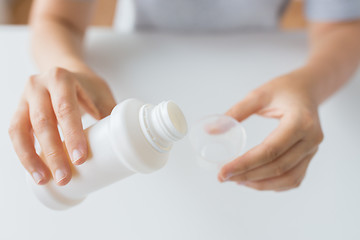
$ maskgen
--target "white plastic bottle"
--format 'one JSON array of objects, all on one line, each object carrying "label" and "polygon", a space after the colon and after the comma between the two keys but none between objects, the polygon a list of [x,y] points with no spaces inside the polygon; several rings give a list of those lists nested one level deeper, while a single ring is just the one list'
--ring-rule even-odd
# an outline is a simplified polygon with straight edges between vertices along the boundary
[{"label": "white plastic bottle", "polygon": [[173,101],[165,101],[155,106],[147,104],[135,99],[129,99],[122,102],[115,107],[110,115],[85,130],[88,139],[89,149],[89,156],[87,160],[84,164],[72,168],[73,172],[72,180],[66,186],[57,186],[52,179],[48,184],[42,186],[38,185],[31,181],[32,188],[40,201],[50,208],[59,210],[68,208],[81,202],[88,194],[129,176],[135,173],[150,173],[159,169],[166,164],[173,143],[186,135],[187,131],[187,124],[184,115],[178,106]]}]

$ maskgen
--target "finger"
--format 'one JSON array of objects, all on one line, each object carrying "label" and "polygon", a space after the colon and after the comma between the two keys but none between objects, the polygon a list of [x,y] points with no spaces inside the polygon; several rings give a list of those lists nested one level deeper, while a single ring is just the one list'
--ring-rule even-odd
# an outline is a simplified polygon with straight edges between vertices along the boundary
[{"label": "finger", "polygon": [[259,181],[250,182],[242,183],[246,186],[259,190],[275,190],[279,191],[287,189],[291,189],[299,187],[304,177],[310,161],[314,155],[315,154],[312,154],[308,156],[296,166],[296,167],[289,171],[285,174],[281,176],[265,180]]},{"label": "finger", "polygon": [[98,120],[102,119],[103,118],[102,115],[97,107],[93,102],[91,98],[87,95],[86,91],[84,91],[81,87],[77,87],[76,91],[77,93],[77,97],[79,104],[82,108],[82,110],[85,110],[85,112],[89,113],[91,116]]},{"label": "finger", "polygon": [[[307,164],[309,165],[310,162],[312,158],[313,158],[316,153],[318,148],[315,148],[317,149],[304,158],[304,161],[308,159],[305,158],[309,158],[309,163]],[[280,192],[285,191],[287,191],[293,188],[291,187],[284,187],[282,188],[274,189],[274,191]],[[306,173],[306,172],[308,168],[309,167],[307,166],[305,170],[301,175],[299,179],[300,183],[302,182],[305,177]]]},{"label": "finger", "polygon": [[96,104],[96,105],[99,110],[100,115],[100,119],[104,119],[102,118],[109,116],[112,111],[112,109],[116,106],[116,102],[113,96],[110,91],[109,91],[107,95],[101,97],[101,101],[98,101]]},{"label": "finger", "polygon": [[255,147],[243,155],[237,158],[231,162],[223,166],[220,172],[218,177],[220,181],[225,181],[234,176],[251,170],[268,163],[276,159],[284,153],[295,144],[303,137],[303,132],[299,130],[299,126],[293,116],[289,114],[285,116],[281,119],[278,127],[259,145]]},{"label": "finger", "polygon": [[38,139],[43,154],[46,162],[52,173],[53,177],[58,185],[65,185],[71,180],[71,171],[67,155],[64,148],[59,135],[56,119],[53,111],[49,94],[45,88],[38,86],[32,89],[33,93],[28,97],[30,118],[31,124],[37,139]]},{"label": "finger", "polygon": [[315,148],[312,144],[307,141],[301,140],[293,146],[286,152],[277,159],[276,160],[244,173],[232,177],[228,180],[239,182],[254,181],[258,181],[283,175],[284,174],[298,165],[300,161],[301,161],[311,153],[315,152]]},{"label": "finger", "polygon": [[[88,86],[93,86],[85,83],[88,81],[87,76],[84,76],[84,74],[76,73],[76,77],[80,83],[78,86],[83,86],[77,88],[77,95],[80,105],[84,108],[86,112],[90,113],[93,117],[97,119],[101,119],[109,115],[116,104],[116,102],[110,89],[106,82],[101,79],[97,77],[95,79],[96,83],[92,85],[99,87],[95,89]],[[86,93],[92,93],[89,95]]]},{"label": "finger", "polygon": [[33,178],[36,183],[40,185],[44,184],[48,182],[51,176],[50,172],[45,164],[37,154],[34,147],[34,140],[30,122],[27,103],[22,100],[11,122],[9,129],[9,134],[15,151],[20,161],[24,167],[29,173]]},{"label": "finger", "polygon": [[50,93],[52,105],[57,119],[57,121],[61,128],[64,137],[66,148],[70,156],[72,162],[78,165],[84,163],[87,157],[88,151],[87,141],[84,133],[82,124],[81,119],[81,115],[77,98],[76,93],[76,89],[75,85],[77,84],[74,79],[71,79],[71,75],[67,74],[59,74],[56,78],[49,82],[48,87]]},{"label": "finger", "polygon": [[80,110],[82,116],[84,113],[88,113],[93,117],[98,120],[102,119],[110,114],[113,109],[116,105],[116,102],[111,92],[110,91],[106,94],[100,97],[100,101],[95,105],[84,89],[78,85],[77,86],[77,96],[78,102],[81,107]]},{"label": "finger", "polygon": [[[287,191],[293,189],[293,187],[285,187],[283,188],[275,189],[272,191],[278,192],[282,192]],[[300,178],[299,182],[301,183],[304,179],[305,175],[305,174]]]},{"label": "finger", "polygon": [[258,93],[258,91],[254,91],[250,93],[249,93],[244,99],[233,106],[226,112],[226,115],[233,117],[235,119],[240,122],[244,120],[261,109],[266,101],[265,97]]},{"label": "finger", "polygon": [[217,120],[209,123],[204,126],[204,130],[209,134],[213,135],[222,134],[228,131],[232,128],[236,126],[236,121],[234,120],[232,121],[228,119],[231,117],[224,116],[220,116]]}]

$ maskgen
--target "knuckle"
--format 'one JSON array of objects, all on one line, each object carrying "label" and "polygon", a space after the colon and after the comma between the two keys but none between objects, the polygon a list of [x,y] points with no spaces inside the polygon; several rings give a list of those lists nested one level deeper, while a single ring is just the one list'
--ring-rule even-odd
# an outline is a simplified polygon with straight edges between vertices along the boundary
[{"label": "knuckle", "polygon": [[42,113],[37,113],[32,116],[32,125],[35,132],[41,132],[47,129],[50,124],[50,122],[49,117]]},{"label": "knuckle", "polygon": [[240,168],[241,166],[241,172],[245,172],[250,170],[251,168],[251,164],[249,162],[245,161],[241,164]]},{"label": "knuckle", "polygon": [[28,80],[26,86],[27,84],[27,88],[33,89],[38,83],[38,77],[37,75],[34,75],[30,76]]},{"label": "knuckle", "polygon": [[301,184],[301,180],[298,180],[294,183],[293,188],[299,188]]},{"label": "knuckle", "polygon": [[257,190],[261,191],[265,191],[266,189],[264,184],[257,184],[252,187],[255,188]]},{"label": "knuckle", "polygon": [[320,147],[316,146],[311,153],[313,154],[311,157],[312,159],[313,155],[315,155],[316,151],[317,152],[319,148]]},{"label": "knuckle", "polygon": [[8,129],[8,133],[10,137],[11,138],[12,138],[16,135],[17,135],[18,132],[20,128],[19,124],[16,122],[12,122],[14,123],[11,123]]},{"label": "knuckle", "polygon": [[72,114],[75,110],[74,106],[68,101],[67,100],[67,99],[63,97],[64,98],[60,98],[56,106],[56,114],[59,119],[63,119]]},{"label": "knuckle", "polygon": [[243,175],[241,175],[237,177],[237,182],[245,182],[250,178],[245,174]]},{"label": "knuckle", "polygon": [[265,101],[266,101],[267,96],[267,92],[261,89],[262,88],[258,88],[253,90],[246,96],[246,99],[252,102],[256,102],[260,104],[261,104]]},{"label": "knuckle", "polygon": [[248,97],[254,99],[263,98],[266,94],[266,92],[260,88],[259,88],[252,90],[248,95]]},{"label": "knuckle", "polygon": [[314,119],[313,114],[308,111],[306,111],[302,113],[302,118],[301,125],[302,129],[306,130],[310,130],[311,129],[315,126],[316,122],[315,117]]},{"label": "knuckle", "polygon": [[62,156],[62,152],[59,150],[55,149],[55,150],[48,151],[44,153],[45,158],[48,159],[57,159]]},{"label": "knuckle", "polygon": [[275,176],[279,176],[283,175],[286,171],[287,170],[287,166],[285,165],[278,165],[277,167],[276,165],[275,172]]},{"label": "knuckle", "polygon": [[289,181],[289,187],[294,188],[298,188],[300,186],[301,182],[302,179],[297,177],[291,176],[288,181]]},{"label": "knuckle", "polygon": [[278,147],[277,147],[273,145],[268,144],[265,148],[265,156],[267,160],[274,160],[276,158],[280,155],[280,151],[279,151]]},{"label": "knuckle", "polygon": [[67,141],[72,145],[77,143],[79,141],[83,141],[81,133],[78,129],[72,128],[65,128],[67,129],[63,129],[63,134],[66,142]]},{"label": "knuckle", "polygon": [[317,135],[315,140],[316,142],[316,143],[320,144],[324,139],[324,135],[322,131],[320,131]]},{"label": "knuckle", "polygon": [[36,83],[38,78],[38,76],[36,75],[31,75],[29,78],[28,82],[31,84],[32,83]]},{"label": "knuckle", "polygon": [[61,79],[69,72],[65,69],[60,67],[55,67],[50,70],[50,74],[53,78],[55,80]]}]

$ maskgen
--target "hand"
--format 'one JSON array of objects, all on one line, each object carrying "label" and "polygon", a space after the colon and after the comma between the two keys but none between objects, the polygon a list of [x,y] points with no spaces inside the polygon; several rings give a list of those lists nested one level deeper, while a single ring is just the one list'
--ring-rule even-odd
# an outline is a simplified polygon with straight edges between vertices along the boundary
[{"label": "hand", "polygon": [[239,121],[242,121],[254,113],[264,117],[276,118],[280,120],[279,125],[262,143],[231,162],[223,166],[219,173],[218,177],[221,182],[229,180],[259,190],[269,190],[282,191],[291,189],[299,186],[303,179],[310,161],[316,152],[323,139],[323,134],[321,128],[317,109],[317,105],[311,96],[311,92],[308,86],[304,85],[303,77],[294,73],[276,79],[269,82],[248,94],[244,99],[232,107],[226,114],[234,118]]},{"label": "hand", "polygon": [[[100,119],[108,115],[116,104],[109,88],[105,82],[93,73],[74,73],[61,68],[57,68],[40,75],[36,75],[29,78],[17,109],[11,122],[9,129],[9,133],[15,150],[22,164],[31,175],[36,183],[41,184],[47,183],[52,176],[58,185],[65,185],[71,180],[71,164],[69,161],[71,158],[72,163],[77,165],[81,164],[86,160],[88,152],[86,138],[82,126],[80,110],[84,110],[97,119]],[[41,158],[36,152],[34,146],[34,133],[39,143],[42,151]],[[62,142],[58,130],[58,124],[60,125],[65,141],[65,148]]]}]

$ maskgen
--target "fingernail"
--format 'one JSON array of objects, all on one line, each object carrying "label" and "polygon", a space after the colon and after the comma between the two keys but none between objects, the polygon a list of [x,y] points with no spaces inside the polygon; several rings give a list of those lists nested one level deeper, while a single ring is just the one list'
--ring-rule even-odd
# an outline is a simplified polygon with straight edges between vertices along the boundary
[{"label": "fingernail", "polygon": [[55,179],[57,183],[59,183],[64,179],[66,178],[66,174],[63,170],[59,169],[58,168],[55,172]]},{"label": "fingernail", "polygon": [[77,149],[75,149],[74,151],[73,149],[72,156],[72,162],[74,163],[78,163],[78,161],[82,158],[83,154]]},{"label": "fingernail", "polygon": [[43,175],[41,173],[34,171],[36,172],[32,172],[32,176],[34,180],[37,184],[39,184],[43,178]]},{"label": "fingernail", "polygon": [[226,175],[222,177],[223,181],[227,181],[233,176],[235,175],[233,173],[230,173],[226,174]]}]

